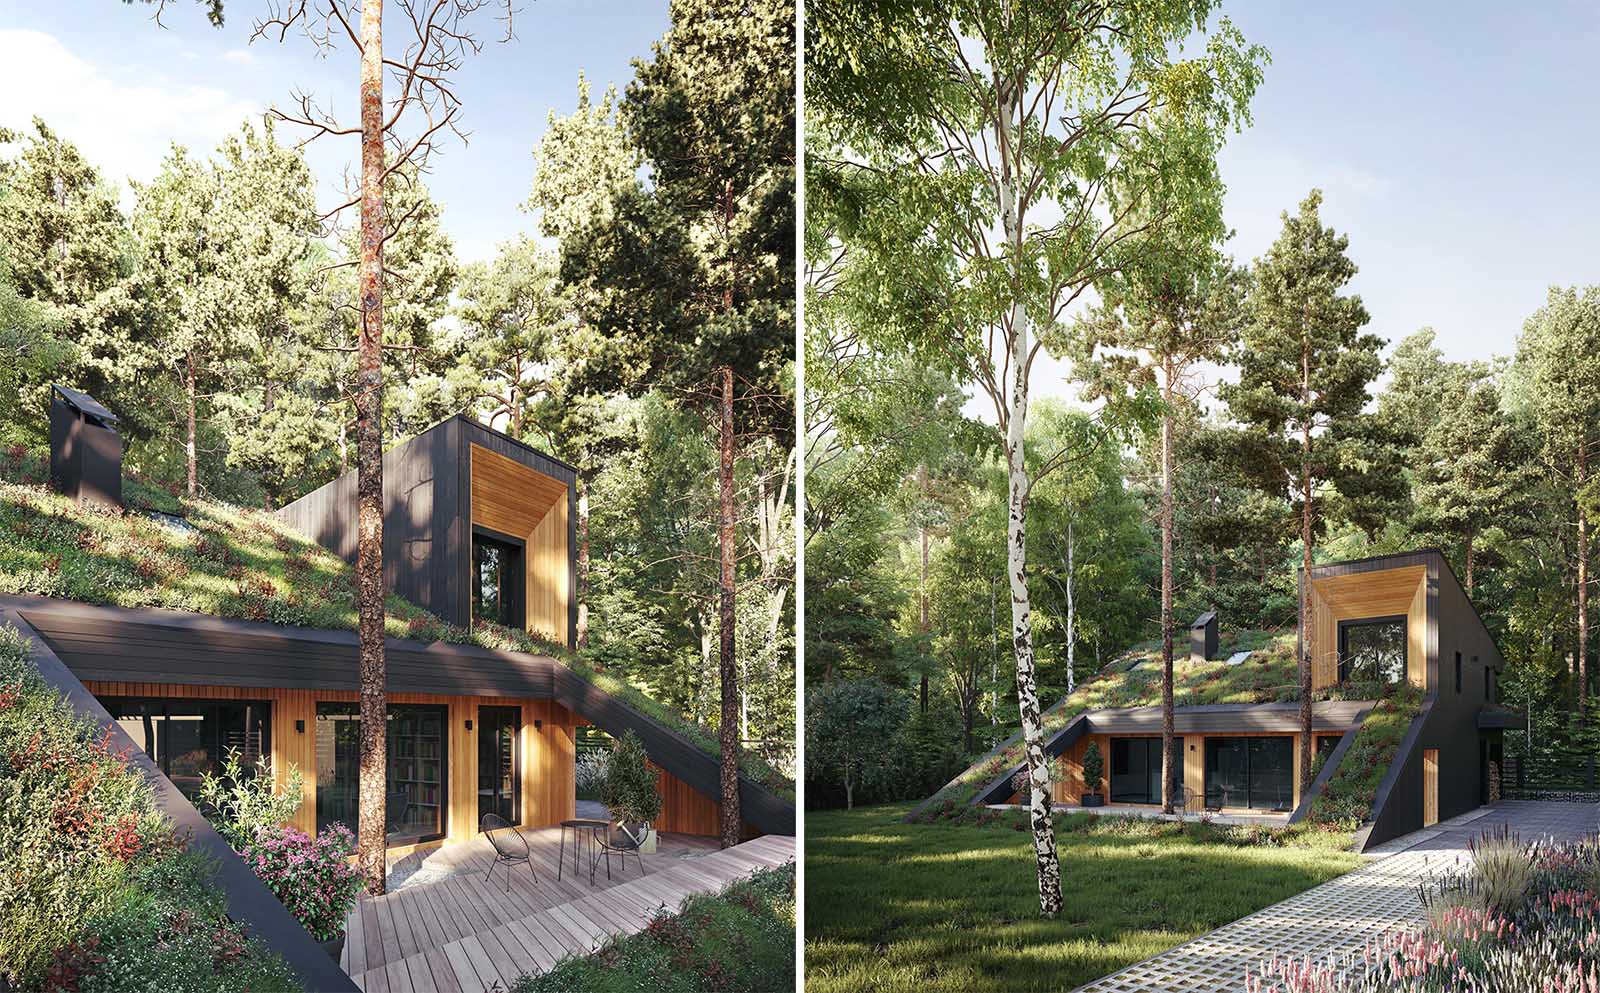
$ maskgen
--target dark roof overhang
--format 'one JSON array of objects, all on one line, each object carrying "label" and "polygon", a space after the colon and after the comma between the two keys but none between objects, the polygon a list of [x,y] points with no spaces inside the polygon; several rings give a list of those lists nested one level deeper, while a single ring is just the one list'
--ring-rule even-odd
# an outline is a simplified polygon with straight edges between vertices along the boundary
[{"label": "dark roof overhang", "polygon": [[1478,730],[1525,730],[1528,725],[1526,715],[1503,707],[1486,706],[1477,711],[1476,722]]}]

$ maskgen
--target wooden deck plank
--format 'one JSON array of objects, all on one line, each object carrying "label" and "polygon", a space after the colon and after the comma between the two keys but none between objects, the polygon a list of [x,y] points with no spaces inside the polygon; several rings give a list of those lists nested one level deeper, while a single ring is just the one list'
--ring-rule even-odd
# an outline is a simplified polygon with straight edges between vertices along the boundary
[{"label": "wooden deck plank", "polygon": [[514,933],[512,927],[517,922],[513,921],[497,928],[492,932],[510,958],[514,967],[519,975],[537,971],[536,962],[524,946],[519,936]]},{"label": "wooden deck plank", "polygon": [[346,939],[342,965],[348,975],[355,976],[366,971],[366,950],[363,937],[363,917],[359,900],[346,919]]},{"label": "wooden deck plank", "polygon": [[534,970],[541,972],[547,971],[556,962],[556,957],[533,934],[524,920],[508,922],[507,927],[512,936],[518,940],[534,964]]},{"label": "wooden deck plank", "polygon": [[[418,933],[421,950],[439,946],[453,939],[449,934],[432,906],[433,897],[431,891],[421,886],[402,891],[402,900],[413,923],[414,930]],[[425,935],[426,941],[421,943]]]},{"label": "wooden deck plank", "polygon": [[550,916],[549,911],[527,919],[523,922],[532,934],[542,942],[557,962],[571,955],[584,953],[584,947],[578,938],[559,924]]},{"label": "wooden deck plank", "polygon": [[403,957],[400,953],[399,934],[394,918],[393,909],[385,898],[379,897],[374,902],[383,951],[382,959],[376,967],[385,967],[393,959]]},{"label": "wooden deck plank", "polygon": [[545,926],[560,943],[567,953],[583,955],[591,951],[591,940],[586,931],[560,913],[560,908],[556,907],[534,918]]},{"label": "wooden deck plank", "polygon": [[444,950],[455,978],[456,984],[461,993],[482,993],[488,984],[480,978],[464,946],[464,941],[456,941],[445,946]]},{"label": "wooden deck plank", "polygon": [[394,921],[398,943],[398,954],[393,958],[402,959],[418,952],[425,945],[418,942],[410,916],[406,912],[402,896],[398,892],[383,898]]},{"label": "wooden deck plank", "polygon": [[436,883],[428,886],[425,895],[429,906],[434,912],[447,944],[452,941],[459,940],[472,932],[474,921],[458,904],[451,889],[440,884]]},{"label": "wooden deck plank", "polygon": [[500,935],[502,926],[482,932],[474,936],[488,956],[496,972],[501,978],[503,985],[509,987],[523,972],[505,947]]},{"label": "wooden deck plank", "polygon": [[485,989],[497,982],[509,983],[502,979],[494,963],[487,953],[477,934],[463,939],[451,947],[459,947],[475,971]]},{"label": "wooden deck plank", "polygon": [[437,986],[425,957],[425,953],[418,953],[405,960],[414,993],[439,993]]},{"label": "wooden deck plank", "polygon": [[551,909],[550,913],[577,936],[586,942],[587,948],[591,950],[603,941],[606,936],[604,931],[587,918],[581,911],[574,909],[574,905],[569,903]]},{"label": "wooden deck plank", "polygon": [[389,986],[390,993],[415,993],[404,959],[397,959],[388,963],[385,968]]},{"label": "wooden deck plank", "polygon": [[362,918],[362,928],[365,954],[362,972],[365,973],[382,966],[384,962],[383,938],[379,928],[377,908],[371,898],[360,900],[359,908]]},{"label": "wooden deck plank", "polygon": [[444,947],[427,950],[423,956],[438,993],[465,993]]},{"label": "wooden deck plank", "polygon": [[363,973],[365,980],[364,989],[370,993],[392,993],[389,989],[386,968],[380,966]]}]

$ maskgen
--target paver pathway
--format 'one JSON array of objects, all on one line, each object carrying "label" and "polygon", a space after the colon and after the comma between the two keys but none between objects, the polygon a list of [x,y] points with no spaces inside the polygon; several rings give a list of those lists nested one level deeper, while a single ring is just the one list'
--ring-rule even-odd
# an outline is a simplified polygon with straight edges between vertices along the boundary
[{"label": "paver pathway", "polygon": [[548,830],[528,832],[538,862],[538,883],[524,882],[525,867],[519,867],[511,891],[502,890],[502,869],[496,869],[490,882],[460,874],[432,883],[414,884],[377,899],[364,899],[352,916],[341,966],[366,993],[481,993],[494,987],[509,988],[521,974],[544,972],[566,956],[589,954],[611,936],[640,931],[658,909],[676,910],[691,894],[712,891],[755,870],[795,859],[794,838],[768,835],[728,849],[687,858],[647,857],[643,876],[632,863],[608,882],[602,869],[592,888],[586,871],[575,880],[568,865],[564,882],[555,880],[554,849],[545,852]]},{"label": "paver pathway", "polygon": [[1421,921],[1422,909],[1417,891],[1418,884],[1467,857],[1467,842],[1485,832],[1507,824],[1525,840],[1548,836],[1562,841],[1600,832],[1600,805],[1507,801],[1492,808],[1483,808],[1396,840],[1374,850],[1380,857],[1360,868],[1078,989],[1077,993],[1195,993],[1243,989],[1245,971],[1273,953],[1320,958],[1330,951],[1357,950],[1369,939],[1386,930],[1411,926]]}]

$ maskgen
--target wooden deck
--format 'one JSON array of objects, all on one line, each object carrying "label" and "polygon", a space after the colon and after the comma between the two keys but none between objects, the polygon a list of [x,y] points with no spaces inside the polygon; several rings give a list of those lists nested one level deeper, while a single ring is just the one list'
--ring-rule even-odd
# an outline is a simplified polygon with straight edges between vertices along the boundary
[{"label": "wooden deck", "polygon": [[726,850],[716,850],[714,840],[682,835],[662,835],[658,852],[642,856],[643,870],[631,856],[624,871],[613,857],[610,881],[602,861],[591,886],[586,861],[579,873],[573,874],[570,836],[561,880],[556,880],[560,828],[523,831],[533,855],[533,873],[526,864],[511,867],[511,890],[506,889],[506,866],[494,867],[491,881],[484,881],[494,855],[486,840],[443,847],[428,857],[427,868],[455,872],[437,881],[411,883],[380,897],[361,900],[347,922],[347,938],[340,965],[366,993],[481,993],[497,984],[508,989],[520,975],[545,971],[565,956],[589,954],[611,936],[636,932],[662,907],[673,911],[690,895],[714,890],[759,868],[776,866],[795,858],[794,838],[768,835]]}]

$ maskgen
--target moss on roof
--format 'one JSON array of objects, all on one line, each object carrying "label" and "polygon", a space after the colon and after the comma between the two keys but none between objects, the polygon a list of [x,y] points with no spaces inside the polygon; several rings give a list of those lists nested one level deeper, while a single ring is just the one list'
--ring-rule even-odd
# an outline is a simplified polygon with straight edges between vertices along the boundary
[{"label": "moss on roof", "polygon": [[[125,511],[82,506],[48,489],[48,457],[18,446],[0,455],[0,593],[35,595],[132,608],[163,608],[306,628],[354,630],[358,624],[354,567],[265,511],[185,497],[129,476],[124,479]],[[558,645],[521,631],[485,624],[463,629],[393,594],[386,601],[386,629],[391,636],[424,642],[440,641],[552,656],[589,682],[686,737],[712,757],[720,753],[715,733]],[[744,773],[778,794],[792,799],[792,782],[752,753],[740,757]]]},{"label": "moss on roof", "polygon": [[[1174,704],[1178,707],[1214,704],[1257,704],[1298,700],[1294,632],[1246,630],[1224,633],[1216,660],[1193,664],[1185,654],[1174,657]],[[1138,645],[1080,685],[1043,715],[1046,740],[1067,726],[1077,715],[1090,710],[1160,705],[1162,660],[1160,643]],[[931,818],[948,803],[972,803],[978,792],[997,777],[1025,762],[1021,740],[974,764],[944,788],[924,807],[924,815]],[[1230,666],[1225,659],[1241,651],[1251,651],[1249,658]]]}]

